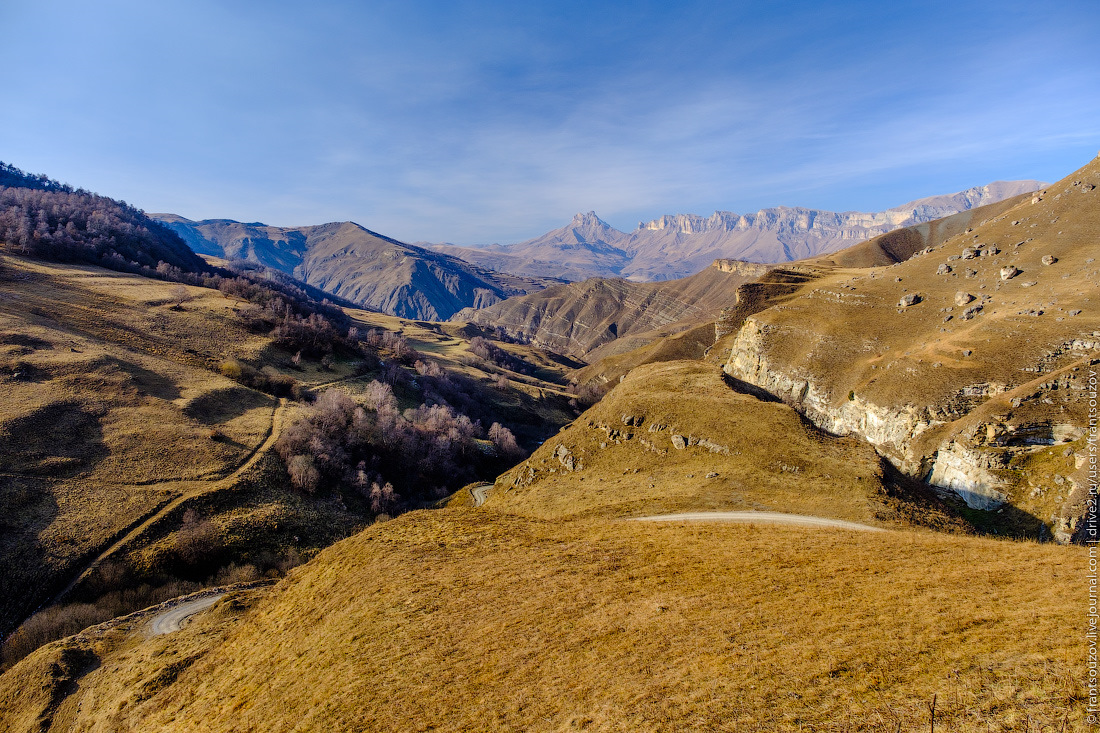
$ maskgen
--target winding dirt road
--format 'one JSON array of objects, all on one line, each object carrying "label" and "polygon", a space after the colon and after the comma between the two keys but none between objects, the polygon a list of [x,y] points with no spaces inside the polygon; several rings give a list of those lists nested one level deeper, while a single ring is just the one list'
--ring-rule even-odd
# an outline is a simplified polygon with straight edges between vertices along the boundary
[{"label": "winding dirt road", "polygon": [[493,484],[487,483],[483,483],[470,488],[470,493],[473,500],[473,505],[475,508],[483,505],[487,497],[487,493],[493,486]]},{"label": "winding dirt road", "polygon": [[882,528],[846,521],[812,516],[787,514],[777,512],[739,511],[737,512],[703,512],[657,515],[630,518],[631,521],[673,522],[677,521],[708,522],[770,523],[821,528],[829,528],[859,531],[884,532],[889,531]]},{"label": "winding dirt road", "polygon": [[179,604],[157,615],[151,622],[151,635],[155,636],[169,633],[180,630],[186,621],[200,612],[209,608],[225,595],[225,593],[218,593]]}]

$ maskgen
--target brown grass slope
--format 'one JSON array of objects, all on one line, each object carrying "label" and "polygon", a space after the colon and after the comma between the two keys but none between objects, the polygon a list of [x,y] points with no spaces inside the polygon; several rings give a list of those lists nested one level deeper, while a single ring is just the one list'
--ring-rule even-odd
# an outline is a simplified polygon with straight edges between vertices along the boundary
[{"label": "brown grass slope", "polygon": [[[784,301],[752,315],[724,344],[730,348],[726,371],[788,400],[817,424],[833,433],[862,435],[907,472],[961,493],[972,506],[995,509],[1003,500],[1022,513],[1017,531],[1068,539],[1080,525],[1084,486],[1080,470],[1085,420],[1085,384],[1100,347],[1100,315],[1095,296],[1100,269],[1096,262],[1095,233],[1100,225],[1100,161],[1094,161],[1067,178],[903,262],[883,267],[851,268],[820,260],[806,264],[812,276]],[[900,304],[906,295],[917,299],[914,305]]]},{"label": "brown grass slope", "polygon": [[1069,582],[1085,559],[1081,549],[904,532],[877,535],[771,527],[543,521],[469,509],[411,513],[337,544],[292,574],[266,597],[227,599],[180,632],[143,641],[138,623],[123,624],[45,647],[0,677],[0,726],[9,731],[427,731],[509,730],[922,731],[930,729],[930,703],[936,698],[935,729],[957,731],[1084,730],[1083,646],[1073,629],[1085,600],[1083,585]]},{"label": "brown grass slope", "polygon": [[860,440],[830,437],[807,424],[791,407],[738,391],[717,365],[696,361],[668,361],[638,367],[600,401],[518,466],[498,478],[486,504],[495,510],[545,518],[606,516],[637,516],[677,512],[761,510],[820,516],[883,526],[905,526],[917,523],[966,532],[966,525],[931,495],[896,482],[872,448]]},{"label": "brown grass slope", "polygon": [[154,215],[182,236],[197,251],[223,257],[253,261],[278,269],[322,290],[373,310],[412,319],[444,320],[464,307],[483,307],[509,297],[538,290],[555,280],[537,280],[492,272],[459,259],[394,240],[349,222],[300,227],[277,227],[256,223],[247,224],[228,220],[210,220],[195,222],[174,215]]},{"label": "brown grass slope", "polygon": [[[0,448],[0,634],[6,636],[28,615],[63,591],[63,602],[95,602],[107,593],[129,592],[141,584],[172,585],[178,578],[201,582],[227,563],[268,565],[331,543],[374,515],[338,494],[303,495],[292,488],[281,460],[270,451],[283,429],[293,423],[298,407],[228,380],[219,370],[230,359],[322,389],[327,387],[357,394],[382,372],[341,357],[328,368],[308,358],[292,368],[292,354],[275,348],[270,338],[248,332],[236,312],[248,305],[216,290],[183,287],[188,300],[180,303],[179,285],[87,266],[54,264],[5,256],[0,261]],[[511,426],[522,443],[533,444],[572,418],[564,376],[567,367],[524,345],[506,346],[529,366],[523,375],[473,357],[460,325],[413,322],[367,311],[348,309],[349,324],[363,334],[378,328],[400,335],[421,359],[465,376],[482,411]],[[40,637],[41,618],[4,642],[5,661]],[[203,519],[201,547],[194,547],[182,523],[190,510]],[[401,407],[416,406],[416,395],[406,389]],[[405,381],[417,378],[410,358]]]},{"label": "brown grass slope", "polygon": [[210,371],[225,357],[256,355],[267,343],[238,326],[232,312],[234,302],[215,291],[187,287],[191,302],[175,307],[174,285],[88,266],[50,264],[5,257],[0,282],[0,386],[5,398],[0,405],[0,498],[2,574],[0,629],[6,629],[58,588],[58,583],[121,530],[173,497],[233,473],[269,435],[276,401]]},{"label": "brown grass slope", "polygon": [[714,319],[720,310],[732,300],[737,287],[765,272],[768,267],[744,263],[732,263],[721,266],[711,266],[691,277],[658,283],[635,283],[624,280],[591,279],[581,283],[553,286],[539,292],[516,298],[479,310],[466,310],[455,315],[452,320],[502,328],[512,336],[545,348],[579,358],[615,340],[662,329],[664,333],[688,328]]}]

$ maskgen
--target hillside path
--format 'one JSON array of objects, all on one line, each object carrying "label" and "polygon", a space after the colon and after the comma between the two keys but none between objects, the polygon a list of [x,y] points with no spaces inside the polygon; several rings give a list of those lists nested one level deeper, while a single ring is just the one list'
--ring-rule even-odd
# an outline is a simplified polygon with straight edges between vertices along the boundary
[{"label": "hillside path", "polygon": [[80,583],[87,578],[106,560],[136,539],[149,528],[185,502],[194,498],[234,483],[272,449],[280,435],[288,403],[287,398],[279,398],[279,402],[273,410],[271,423],[264,441],[249,453],[246,459],[229,475],[221,479],[204,481],[172,481],[167,483],[178,484],[198,484],[193,489],[184,491],[155,510],[141,517],[125,531],[120,538],[114,541],[94,558],[62,591],[55,596],[49,605],[57,604]]},{"label": "hillside path", "polygon": [[766,523],[782,524],[820,528],[829,528],[859,531],[884,532],[889,531],[882,528],[848,521],[805,515],[798,515],[775,512],[747,511],[735,512],[700,512],[632,517],[629,521],[648,521],[663,522],[684,521]]},{"label": "hillside path", "polygon": [[226,594],[223,592],[187,601],[166,610],[154,617],[151,623],[151,635],[156,636],[178,631],[189,618],[209,608]]}]

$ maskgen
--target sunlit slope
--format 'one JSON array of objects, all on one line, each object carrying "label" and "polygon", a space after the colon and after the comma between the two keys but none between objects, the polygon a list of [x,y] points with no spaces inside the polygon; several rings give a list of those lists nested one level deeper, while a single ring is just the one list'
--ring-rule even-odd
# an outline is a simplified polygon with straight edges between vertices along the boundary
[{"label": "sunlit slope", "polygon": [[[135,644],[117,632],[45,647],[0,678],[0,725],[14,732],[48,727],[93,731],[628,730],[927,730],[934,695],[937,730],[980,731],[1084,726],[1083,643],[1074,632],[1084,601],[1084,586],[1071,582],[1084,558],[1082,549],[902,532],[876,534],[770,527],[538,521],[475,509],[412,513],[332,546],[255,604],[226,602],[178,634]],[[241,617],[227,628],[226,613]]]},{"label": "sunlit slope", "polygon": [[[3,257],[0,278],[0,459],[0,559],[0,630],[39,605],[92,549],[192,483],[227,476],[262,443],[271,427],[277,399],[240,386],[212,370],[222,358],[257,355],[268,342],[241,329],[232,312],[235,302],[214,290],[186,287],[89,266],[61,265]],[[177,306],[180,290],[193,300]]]},{"label": "sunlit slope", "polygon": [[670,333],[714,320],[722,308],[734,301],[737,287],[758,277],[768,270],[768,266],[723,260],[689,277],[657,283],[637,283],[619,279],[590,279],[583,282],[552,286],[538,292],[512,298],[479,310],[467,309],[456,314],[452,319],[505,330],[511,336],[579,359],[624,337],[634,337],[664,328]]},{"label": "sunlit slope", "polygon": [[671,361],[637,367],[601,401],[524,462],[499,478],[485,506],[502,511],[547,518],[553,517],[646,515],[670,512],[764,510],[814,515],[892,527],[917,521],[942,528],[963,528],[947,508],[928,495],[895,483],[872,448],[861,440],[830,437],[809,425],[789,406],[737,392],[716,365],[695,361]]},{"label": "sunlit slope", "polygon": [[1096,296],[1100,275],[1095,237],[1100,225],[1100,162],[1094,161],[1062,181],[906,261],[886,267],[831,269],[827,262],[814,263],[814,277],[795,298],[751,316],[733,340],[725,371],[784,398],[830,433],[862,435],[905,470],[960,493],[975,509],[995,510],[1007,501],[1022,512],[1017,530],[1068,539],[1079,525],[1084,495],[1080,471],[1086,410],[1085,387],[1089,366],[1100,350],[1100,310]]}]

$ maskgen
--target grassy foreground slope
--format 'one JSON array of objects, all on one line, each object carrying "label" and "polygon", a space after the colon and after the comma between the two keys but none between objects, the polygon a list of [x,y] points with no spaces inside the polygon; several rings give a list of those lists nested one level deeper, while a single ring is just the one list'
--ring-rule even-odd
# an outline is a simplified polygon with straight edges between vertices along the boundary
[{"label": "grassy foreground slope", "polygon": [[629,522],[533,520],[485,510],[414,512],[344,540],[296,570],[264,599],[225,600],[180,633],[148,640],[122,629],[93,631],[43,648],[0,677],[0,726],[7,730],[158,731],[563,730],[868,731],[929,730],[930,705],[935,695],[937,730],[1083,730],[1083,643],[1073,629],[1084,603],[1083,585],[1068,582],[1084,561],[1084,549],[898,531],[878,534],[737,525],[654,525]]}]

